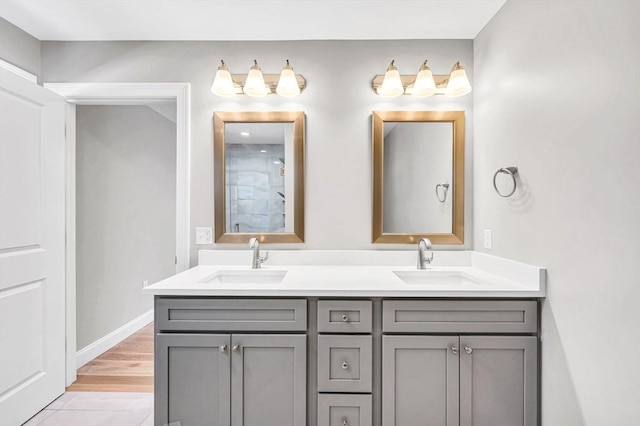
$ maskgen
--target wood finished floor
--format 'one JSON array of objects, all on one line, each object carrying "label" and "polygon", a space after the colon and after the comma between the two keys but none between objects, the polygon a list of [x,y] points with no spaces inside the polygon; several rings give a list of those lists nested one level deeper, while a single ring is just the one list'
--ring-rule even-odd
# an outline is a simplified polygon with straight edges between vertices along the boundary
[{"label": "wood finished floor", "polygon": [[65,389],[69,391],[110,392],[154,392],[154,337],[153,322],[77,370],[77,380]]}]

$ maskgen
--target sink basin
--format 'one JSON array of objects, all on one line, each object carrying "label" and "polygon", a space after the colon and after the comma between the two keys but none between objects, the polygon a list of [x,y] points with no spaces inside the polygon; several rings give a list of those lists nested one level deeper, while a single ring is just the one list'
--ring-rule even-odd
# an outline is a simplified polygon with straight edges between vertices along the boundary
[{"label": "sink basin", "polygon": [[461,271],[442,271],[425,269],[427,270],[401,271],[394,271],[392,272],[405,283],[411,285],[435,285],[452,286],[475,285],[480,285],[485,283]]},{"label": "sink basin", "polygon": [[275,270],[222,270],[200,281],[200,283],[219,284],[277,284],[281,282],[287,273],[287,271]]}]

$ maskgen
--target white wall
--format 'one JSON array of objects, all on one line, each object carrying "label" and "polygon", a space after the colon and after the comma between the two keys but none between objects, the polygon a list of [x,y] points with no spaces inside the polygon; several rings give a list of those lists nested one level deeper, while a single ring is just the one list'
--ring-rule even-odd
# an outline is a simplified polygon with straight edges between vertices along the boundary
[{"label": "white wall", "polygon": [[[448,74],[455,60],[461,60],[473,82],[472,40],[413,40],[403,41],[177,42],[42,42],[42,73],[44,82],[191,82],[191,208],[190,225],[192,230],[191,263],[196,264],[197,249],[213,246],[195,246],[194,227],[213,226],[213,130],[212,115],[214,111],[301,110],[306,111],[306,134],[305,243],[297,245],[269,245],[270,248],[347,249],[393,248],[415,249],[414,245],[371,245],[372,172],[371,167],[371,111],[400,109],[421,110],[466,110],[467,174],[465,240],[470,248],[472,199],[471,182],[471,166],[473,123],[473,94],[453,99],[435,96],[420,101],[407,96],[391,99],[376,96],[370,87],[375,74],[383,74],[391,59],[395,59],[401,73],[414,74],[426,57],[435,74]],[[291,59],[294,69],[308,80],[308,87],[299,97],[287,99],[274,96],[263,98],[237,97],[232,99],[216,97],[209,90],[221,57],[229,66],[232,73],[246,73],[255,57],[265,73],[279,73],[286,59]],[[217,245],[218,248],[247,248],[243,245]]]},{"label": "white wall", "polygon": [[77,348],[81,349],[152,309],[153,297],[141,295],[142,282],[147,279],[150,284],[175,273],[176,124],[146,106],[80,106],[76,110],[76,130],[77,276]]},{"label": "white wall", "polygon": [[[474,249],[548,267],[548,296],[542,307],[542,425],[640,425],[640,78],[640,3],[636,1],[508,1],[474,41],[475,68],[474,107]],[[490,179],[498,168],[517,164],[521,172],[520,190],[512,199],[502,199],[494,193]],[[493,251],[483,250],[482,230],[493,229]]]},{"label": "white wall", "polygon": [[41,42],[36,38],[4,19],[0,17],[0,58],[7,62],[40,77],[40,50]]},{"label": "white wall", "polygon": [[[398,123],[384,138],[384,190],[383,233],[451,233],[453,229],[452,207],[453,157],[453,123]],[[445,201],[441,204],[436,194],[435,185],[447,182],[450,186]]]}]

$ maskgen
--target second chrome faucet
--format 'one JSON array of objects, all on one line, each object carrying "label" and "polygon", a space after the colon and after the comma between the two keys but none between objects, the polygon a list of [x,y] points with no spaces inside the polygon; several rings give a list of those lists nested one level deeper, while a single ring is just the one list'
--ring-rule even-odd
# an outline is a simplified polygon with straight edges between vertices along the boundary
[{"label": "second chrome faucet", "polygon": [[260,244],[257,238],[251,238],[249,242],[249,248],[251,248],[253,252],[252,263],[252,269],[261,269],[261,264],[265,262],[268,258],[268,251],[264,257],[260,257]]},{"label": "second chrome faucet", "polygon": [[432,250],[432,245],[431,241],[427,238],[423,238],[419,241],[418,248],[418,254],[417,269],[426,269],[428,264],[432,262],[434,255],[432,251],[431,254],[428,258],[425,250]]}]

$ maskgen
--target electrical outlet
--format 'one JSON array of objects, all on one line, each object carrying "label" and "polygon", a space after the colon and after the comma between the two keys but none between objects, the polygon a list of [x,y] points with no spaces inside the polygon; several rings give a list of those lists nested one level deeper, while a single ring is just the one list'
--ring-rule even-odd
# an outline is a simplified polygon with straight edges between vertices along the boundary
[{"label": "electrical outlet", "polygon": [[212,228],[210,227],[196,227],[196,244],[199,245],[212,244]]},{"label": "electrical outlet", "polygon": [[142,287],[144,288],[148,286],[149,284],[148,280],[144,280],[142,283]]},{"label": "electrical outlet", "polygon": [[491,229],[485,229],[484,232],[484,248],[487,249],[492,249],[492,233]]}]

